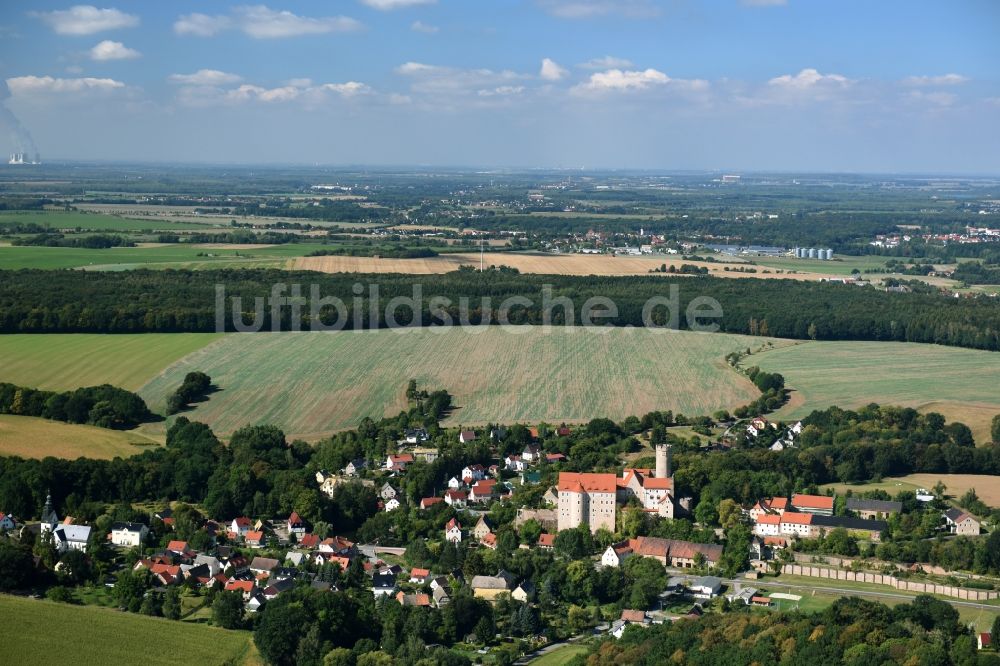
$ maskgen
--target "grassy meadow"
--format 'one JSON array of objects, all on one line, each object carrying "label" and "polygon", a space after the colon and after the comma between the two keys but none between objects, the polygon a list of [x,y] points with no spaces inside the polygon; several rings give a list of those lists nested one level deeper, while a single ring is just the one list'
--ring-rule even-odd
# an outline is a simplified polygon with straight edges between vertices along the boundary
[{"label": "grassy meadow", "polygon": [[39,459],[49,456],[68,459],[83,457],[98,459],[111,459],[115,457],[127,457],[141,452],[157,443],[135,432],[121,431],[80,424],[69,424],[40,418],[9,415],[0,415],[0,454]]},{"label": "grassy meadow", "polygon": [[253,653],[251,633],[230,631],[199,624],[174,621],[90,606],[79,606],[0,595],[0,613],[6,629],[15,640],[9,640],[3,650],[2,662],[22,666],[44,665],[49,666],[104,666],[112,664],[142,664],[146,666],[174,666],[179,663],[214,665],[246,663]]},{"label": "grassy meadow", "polygon": [[484,424],[488,422],[581,422],[599,416],[619,418],[661,408],[694,416],[751,402],[759,394],[749,381],[724,364],[725,354],[763,341],[742,336],[680,332],[658,333],[643,329],[610,329],[601,334],[580,329],[530,327],[518,333],[490,327],[473,331],[456,328],[327,333],[271,333],[230,335],[177,361],[139,391],[154,410],[160,409],[187,371],[206,371],[221,390],[189,412],[188,417],[204,421],[223,434],[252,423],[274,423],[290,434],[310,438],[357,425],[361,418],[395,414],[406,407],[403,390],[410,377],[429,389],[445,388],[454,395],[457,407],[448,424]]},{"label": "grassy meadow", "polygon": [[32,223],[48,227],[53,231],[78,229],[106,232],[122,232],[204,230],[206,225],[168,221],[160,219],[130,219],[112,215],[74,211],[47,211],[36,211],[0,212],[0,232],[5,224],[20,223]]},{"label": "grassy meadow", "polygon": [[146,246],[100,249],[30,246],[0,246],[0,269],[9,270],[26,268],[43,269],[61,269],[82,268],[90,270],[122,270],[136,268],[168,268],[189,267],[193,264],[203,267],[232,267],[249,265],[280,266],[289,258],[302,256],[319,248],[314,244],[289,244],[270,246],[254,246],[250,248],[237,246],[224,247],[195,244],[150,244]]},{"label": "grassy meadow", "polygon": [[815,410],[835,405],[845,408],[855,408],[873,402],[937,411],[950,420],[962,421],[969,425],[979,443],[988,441],[989,422],[994,414],[1000,413],[1000,394],[996,389],[1000,368],[1000,354],[993,352],[914,343],[878,342],[824,342],[820,341],[785,346],[754,355],[745,361],[744,365],[757,365],[763,369],[783,373],[788,386],[794,389],[793,399],[776,415],[781,418],[800,418]]},{"label": "grassy meadow", "polygon": [[220,336],[210,333],[183,333],[179,334],[132,334],[116,335],[94,334],[22,334],[0,335],[0,381],[36,388],[51,390],[66,390],[106,383],[130,390],[136,390],[173,362],[210,343]]}]

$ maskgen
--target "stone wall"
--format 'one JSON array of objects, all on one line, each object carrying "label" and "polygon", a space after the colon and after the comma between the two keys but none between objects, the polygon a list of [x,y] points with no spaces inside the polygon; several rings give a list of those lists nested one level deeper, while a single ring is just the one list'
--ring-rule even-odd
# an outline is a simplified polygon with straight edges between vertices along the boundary
[{"label": "stone wall", "polygon": [[987,601],[993,599],[1000,598],[1000,592],[983,590],[970,589],[959,587],[942,585],[930,582],[903,580],[890,575],[862,572],[857,572],[814,566],[805,566],[797,564],[787,564],[782,567],[782,573],[837,581],[866,583],[888,586],[898,590],[921,593],[934,594],[965,600],[976,601]]}]

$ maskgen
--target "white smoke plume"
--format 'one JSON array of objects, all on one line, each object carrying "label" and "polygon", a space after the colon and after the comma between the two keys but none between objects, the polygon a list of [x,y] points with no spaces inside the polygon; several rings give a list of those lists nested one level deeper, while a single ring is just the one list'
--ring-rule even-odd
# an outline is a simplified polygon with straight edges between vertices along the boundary
[{"label": "white smoke plume", "polygon": [[7,106],[7,102],[11,95],[6,80],[0,79],[0,116],[0,122],[6,127],[10,134],[12,143],[16,152],[24,153],[29,160],[32,156],[36,162],[40,160],[36,146],[31,135],[14,114]]}]

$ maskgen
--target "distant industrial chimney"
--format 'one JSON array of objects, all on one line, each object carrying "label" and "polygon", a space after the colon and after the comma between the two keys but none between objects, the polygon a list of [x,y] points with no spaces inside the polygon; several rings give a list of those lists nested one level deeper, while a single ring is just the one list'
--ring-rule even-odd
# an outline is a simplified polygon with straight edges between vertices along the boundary
[{"label": "distant industrial chimney", "polygon": [[656,465],[655,478],[670,478],[671,474],[671,448],[669,444],[659,444],[655,446]]}]

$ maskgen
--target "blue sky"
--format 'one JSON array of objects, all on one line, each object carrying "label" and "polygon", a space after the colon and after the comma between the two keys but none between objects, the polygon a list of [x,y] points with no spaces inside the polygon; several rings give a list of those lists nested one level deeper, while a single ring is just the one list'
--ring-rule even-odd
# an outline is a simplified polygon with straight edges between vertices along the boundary
[{"label": "blue sky", "polygon": [[[5,3],[0,12],[0,74],[10,90],[5,105],[31,134],[44,158],[197,162],[458,165],[613,168],[1000,173],[1000,4],[992,1],[712,0],[333,0],[252,5],[215,2]],[[17,136],[0,140],[13,149]]]}]

